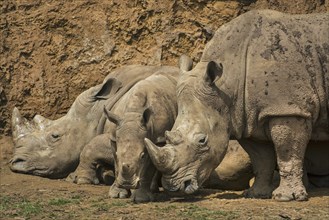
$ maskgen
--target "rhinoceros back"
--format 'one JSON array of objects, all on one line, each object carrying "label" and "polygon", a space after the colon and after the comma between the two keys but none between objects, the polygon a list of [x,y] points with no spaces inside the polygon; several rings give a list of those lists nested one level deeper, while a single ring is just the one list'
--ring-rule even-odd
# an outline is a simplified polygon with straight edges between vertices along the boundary
[{"label": "rhinoceros back", "polygon": [[328,135],[329,131],[328,112],[329,104],[328,100],[329,80],[329,14],[291,15],[269,10],[263,11],[254,11],[244,14],[221,27],[206,47],[201,60],[206,61],[215,60],[222,63],[224,67],[224,73],[222,79],[217,84],[219,88],[229,94],[233,101],[232,108],[232,122],[237,138],[243,136],[247,137],[253,134],[257,128],[261,128],[269,117],[278,116],[295,116],[309,118],[313,121],[314,130],[320,130]]}]

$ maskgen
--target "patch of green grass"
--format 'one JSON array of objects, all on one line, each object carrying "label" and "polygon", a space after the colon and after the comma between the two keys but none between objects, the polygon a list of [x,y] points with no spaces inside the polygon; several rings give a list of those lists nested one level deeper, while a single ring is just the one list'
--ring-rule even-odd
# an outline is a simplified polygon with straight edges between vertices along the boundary
[{"label": "patch of green grass", "polygon": [[128,204],[124,201],[114,201],[112,202],[103,201],[99,202],[96,202],[91,206],[97,208],[97,211],[107,211],[114,207],[123,207],[127,205]]},{"label": "patch of green grass", "polygon": [[13,217],[14,216],[21,216],[25,217],[25,218],[34,216],[40,214],[43,210],[43,206],[39,201],[33,202],[30,201],[25,198],[16,197],[2,196],[0,198],[0,212],[1,216]]},{"label": "patch of green grass", "polygon": [[59,198],[51,199],[48,204],[49,205],[58,206],[62,206],[73,203],[74,204],[80,203],[80,197],[72,197],[72,199],[63,198]]},{"label": "patch of green grass", "polygon": [[111,202],[109,205],[112,207],[120,207],[125,206],[128,204],[124,201],[113,201],[115,202]]},{"label": "patch of green grass", "polygon": [[56,199],[51,199],[48,204],[51,205],[58,206],[62,206],[68,204],[72,202],[70,199],[58,198],[54,198]]},{"label": "patch of green grass", "polygon": [[190,205],[182,209],[181,208],[179,215],[186,218],[190,219],[201,220],[222,219],[236,219],[240,216],[239,215],[233,212],[227,211],[215,210],[211,210],[203,207],[199,207],[195,205]]},{"label": "patch of green grass", "polygon": [[0,199],[0,212],[1,212],[7,209],[9,204],[10,204],[10,197],[6,196],[1,196]]},{"label": "patch of green grass", "polygon": [[20,212],[23,216],[29,216],[38,214],[42,212],[43,210],[43,205],[38,202],[31,202],[26,200],[19,204],[17,204],[17,206]]},{"label": "patch of green grass", "polygon": [[157,210],[164,212],[166,212],[177,209],[178,208],[174,205],[169,205],[164,207],[160,207],[156,205],[157,206],[155,206]]}]

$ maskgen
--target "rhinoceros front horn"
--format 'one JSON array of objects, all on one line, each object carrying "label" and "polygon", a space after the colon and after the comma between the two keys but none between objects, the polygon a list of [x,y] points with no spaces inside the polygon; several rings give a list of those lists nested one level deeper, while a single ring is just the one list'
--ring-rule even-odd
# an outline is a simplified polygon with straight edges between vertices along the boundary
[{"label": "rhinoceros front horn", "polygon": [[13,139],[15,140],[20,136],[25,135],[30,132],[31,132],[32,126],[28,121],[26,118],[22,117],[18,109],[16,107],[13,109],[12,118],[12,131]]},{"label": "rhinoceros front horn", "polygon": [[173,165],[174,153],[173,149],[172,149],[168,147],[159,147],[156,145],[150,140],[146,138],[145,137],[145,142],[148,153],[155,167],[161,172],[165,173],[169,172],[173,169]]}]

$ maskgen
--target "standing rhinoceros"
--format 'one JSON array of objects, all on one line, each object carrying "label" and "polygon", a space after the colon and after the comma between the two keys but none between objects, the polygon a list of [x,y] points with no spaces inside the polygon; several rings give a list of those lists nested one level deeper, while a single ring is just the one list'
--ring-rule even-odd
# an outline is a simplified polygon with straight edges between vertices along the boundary
[{"label": "standing rhinoceros", "polygon": [[[272,195],[274,199],[286,201],[291,200],[307,200],[307,193],[302,182],[304,154],[310,140],[326,142],[329,150],[329,32],[329,14],[290,15],[268,10],[263,11],[252,11],[244,14],[219,28],[212,39],[206,46],[200,62],[192,69],[192,61],[183,56],[180,63],[181,71],[177,86],[178,106],[178,115],[172,130],[166,134],[168,144],[160,149],[146,138],[148,152],[156,167],[163,173],[162,182],[164,187],[171,191],[195,192],[208,177],[213,169],[222,161],[230,138],[236,138],[250,155],[256,177],[253,186],[244,193],[248,197],[268,198]],[[281,180],[278,188],[272,193],[271,180],[277,162]]]},{"label": "standing rhinoceros", "polygon": [[79,157],[81,152],[85,145],[98,135],[106,132],[107,126],[104,127],[106,119],[103,109],[105,105],[108,109],[115,104],[131,87],[139,81],[157,72],[169,73],[176,72],[178,68],[166,66],[148,66],[132,65],[119,68],[112,72],[104,79],[103,83],[91,88],[79,95],[66,115],[56,120],[49,120],[37,114],[31,122],[22,117],[17,108],[13,109],[12,120],[13,137],[15,148],[14,156],[9,164],[12,171],[52,178],[63,178],[76,169],[79,162]]}]

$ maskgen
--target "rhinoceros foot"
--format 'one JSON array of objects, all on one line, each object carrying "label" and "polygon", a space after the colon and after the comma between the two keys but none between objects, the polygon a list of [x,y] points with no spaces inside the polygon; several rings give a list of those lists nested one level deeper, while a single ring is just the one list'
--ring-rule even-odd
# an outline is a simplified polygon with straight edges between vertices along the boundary
[{"label": "rhinoceros foot", "polygon": [[247,198],[252,198],[267,199],[271,198],[273,189],[272,187],[262,186],[264,187],[254,187],[254,186],[244,191],[243,196]]},{"label": "rhinoceros foot", "polygon": [[136,189],[132,195],[132,198],[131,198],[134,203],[144,203],[152,201],[154,201],[154,196],[152,192],[148,189],[138,188],[140,189]]},{"label": "rhinoceros foot", "polygon": [[289,184],[290,185],[285,185],[281,184],[277,189],[273,191],[272,198],[278,201],[289,201],[293,200],[300,201],[304,201],[308,200],[308,195],[304,186],[303,185],[295,186],[294,187]]},{"label": "rhinoceros foot", "polygon": [[129,198],[131,194],[130,190],[119,188],[116,183],[113,183],[111,187],[110,186],[109,194],[108,194],[110,198]]},{"label": "rhinoceros foot", "polygon": [[89,176],[79,175],[80,174],[76,172],[72,172],[66,179],[66,181],[78,184],[91,184],[98,185],[100,182],[98,178],[96,176],[92,175]]}]

